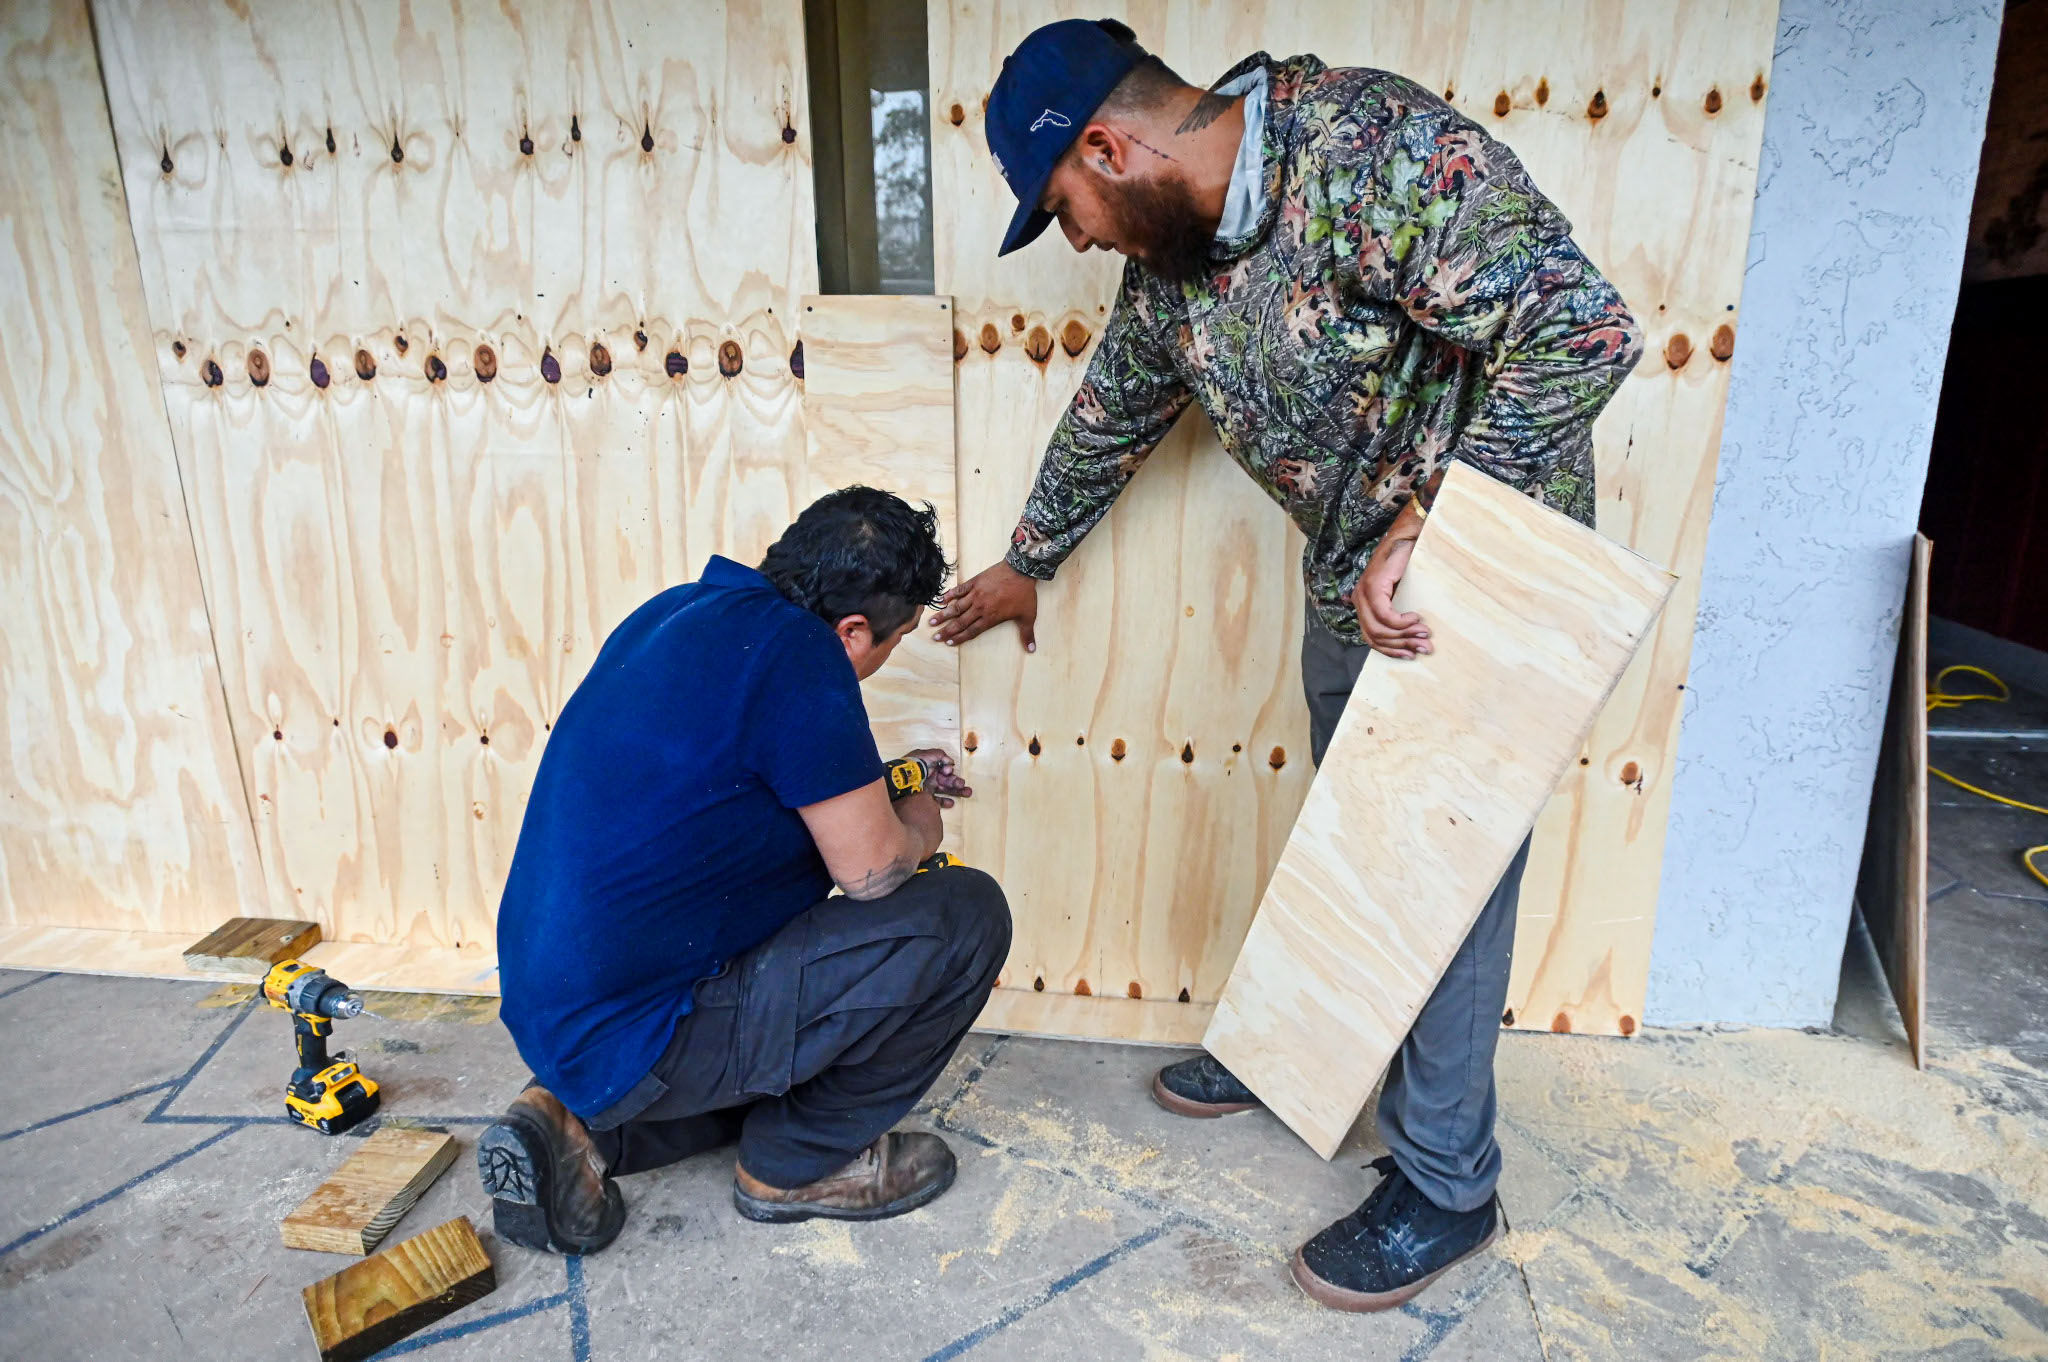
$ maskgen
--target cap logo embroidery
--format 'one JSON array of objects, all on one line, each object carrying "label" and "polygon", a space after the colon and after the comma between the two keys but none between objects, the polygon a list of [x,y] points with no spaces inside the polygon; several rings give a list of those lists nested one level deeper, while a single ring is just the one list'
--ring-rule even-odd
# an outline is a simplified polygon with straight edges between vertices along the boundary
[{"label": "cap logo embroidery", "polygon": [[1071,128],[1071,122],[1067,117],[1047,107],[1030,126],[1028,131],[1035,132],[1046,126],[1062,129]]}]

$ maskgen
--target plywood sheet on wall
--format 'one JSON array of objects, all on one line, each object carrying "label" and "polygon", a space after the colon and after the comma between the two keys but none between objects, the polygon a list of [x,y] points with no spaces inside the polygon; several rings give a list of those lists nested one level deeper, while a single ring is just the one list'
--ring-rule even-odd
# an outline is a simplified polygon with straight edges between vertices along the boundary
[{"label": "plywood sheet on wall", "polygon": [[[950,558],[960,555],[955,483],[951,299],[931,296],[818,296],[805,297],[798,325],[805,355],[803,412],[807,443],[805,502],[837,488],[859,484],[885,489],[917,505],[929,504],[938,516],[942,545]],[[864,699],[885,759],[922,747],[938,747],[957,755],[959,744],[959,651],[935,642],[920,620],[880,672],[863,683]]]},{"label": "plywood sheet on wall", "polygon": [[1333,1155],[1519,847],[1673,587],[1669,573],[1479,472],[1453,466],[1394,602],[1430,620],[1432,653],[1406,662],[1372,656],[1362,671],[1206,1033],[1204,1045],[1325,1158]]},{"label": "plywood sheet on wall", "polygon": [[646,596],[695,574],[713,551],[752,560],[801,504],[803,436],[792,354],[798,299],[816,284],[798,0],[736,0],[676,10],[652,3],[365,6],[106,1],[96,7],[106,80],[164,383],[273,911],[318,919],[330,941],[400,943],[461,958],[491,941],[495,904],[549,725],[611,627]]},{"label": "plywood sheet on wall", "polygon": [[83,0],[0,6],[0,608],[0,781],[8,792],[0,818],[0,929],[69,924],[133,931],[203,932],[223,918],[261,909],[261,883],[156,369],[150,332]]},{"label": "plywood sheet on wall", "polygon": [[[1434,88],[1514,149],[1575,224],[1575,237],[1628,298],[1649,331],[1650,351],[1596,428],[1601,532],[1680,574],[1675,597],[1542,817],[1524,888],[1511,1013],[1526,1022],[1583,1031],[1629,1032],[1641,1013],[1680,710],[1738,312],[1777,1],[1661,5],[1473,0],[1469,5],[1146,1],[1120,16],[1187,78],[1205,82],[1254,49],[1391,68]],[[1041,598],[1037,654],[1026,657],[1007,628],[962,652],[963,722],[977,798],[966,822],[978,859],[1005,880],[1018,921],[1005,987],[1214,1001],[1307,786],[1306,720],[1295,667],[1301,614],[1297,536],[1220,453],[1206,424],[1192,412]],[[982,105],[1004,56],[1037,24],[1096,11],[1045,0],[1003,8],[929,6],[937,286],[956,295],[962,531],[970,572],[1001,555],[1049,432],[1075,386],[1114,294],[1118,260],[1069,253],[1054,234],[1006,260],[993,255],[1014,202],[987,156]]]}]

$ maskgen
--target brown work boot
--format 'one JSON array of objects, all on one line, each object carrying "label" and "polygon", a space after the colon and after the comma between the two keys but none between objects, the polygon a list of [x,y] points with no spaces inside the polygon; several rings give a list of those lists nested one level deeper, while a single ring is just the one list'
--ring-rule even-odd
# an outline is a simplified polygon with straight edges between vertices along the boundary
[{"label": "brown work boot", "polygon": [[594,1253],[613,1242],[626,1220],[623,1199],[583,1124],[549,1091],[535,1084],[520,1093],[501,1119],[487,1128],[477,1144],[477,1161],[484,1189],[492,1196],[495,1230],[501,1239],[535,1250],[569,1254]]},{"label": "brown work boot", "polygon": [[907,1213],[935,1199],[951,1185],[957,1172],[956,1158],[940,1137],[929,1133],[892,1131],[881,1136],[845,1167],[811,1183],[791,1189],[774,1188],[751,1175],[743,1166],[735,1164],[734,1203],[741,1216],[760,1222],[783,1223],[818,1217],[855,1221],[879,1220]]}]

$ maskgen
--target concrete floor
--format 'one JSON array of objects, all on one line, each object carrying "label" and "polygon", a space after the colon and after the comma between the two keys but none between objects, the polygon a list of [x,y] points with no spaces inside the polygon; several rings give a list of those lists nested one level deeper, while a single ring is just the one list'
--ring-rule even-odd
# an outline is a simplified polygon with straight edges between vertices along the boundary
[{"label": "concrete floor", "polygon": [[[1862,939],[1851,940],[1836,1026],[1829,1032],[1646,1032],[1628,1042],[1509,1033],[1500,1061],[1509,1237],[1403,1310],[1371,1319],[1327,1313],[1298,1296],[1284,1269],[1294,1245],[1363,1196],[1375,1143],[1364,1129],[1327,1165],[1263,1113],[1204,1123],[1169,1118],[1145,1096],[1147,1075],[1172,1052],[973,1035],[914,1121],[946,1132],[964,1157],[958,1187],[927,1211],[876,1226],[754,1226],[729,1209],[729,1163],[715,1154],[623,1182],[632,1215],[619,1243],[582,1263],[497,1245],[467,1146],[526,1078],[489,1001],[384,995],[340,1037],[385,1086],[387,1118],[448,1126],[465,1153],[398,1228],[394,1240],[465,1213],[484,1231],[501,1282],[495,1294],[384,1354],[476,1358],[1216,1359],[1945,1359],[2048,1358],[2048,892],[2016,870],[2011,849],[2046,823],[1936,786],[1928,1072],[1915,1073]],[[0,1359],[312,1358],[298,1289],[350,1260],[281,1248],[277,1224],[349,1147],[282,1124],[278,1091],[292,1062],[288,1023],[236,987],[0,972]],[[2048,757],[2036,749],[1945,743],[1935,762],[2038,802],[2048,797]]]}]

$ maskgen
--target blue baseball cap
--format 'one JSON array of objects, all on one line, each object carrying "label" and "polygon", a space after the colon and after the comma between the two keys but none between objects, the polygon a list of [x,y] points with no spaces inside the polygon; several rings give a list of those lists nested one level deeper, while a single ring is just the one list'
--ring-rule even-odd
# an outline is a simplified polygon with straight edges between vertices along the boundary
[{"label": "blue baseball cap", "polygon": [[1039,208],[1051,173],[1106,97],[1143,58],[1132,31],[1118,21],[1063,20],[1037,28],[1006,60],[988,100],[984,130],[994,161],[1019,202],[998,254],[1003,256],[1035,240],[1054,219]]}]

